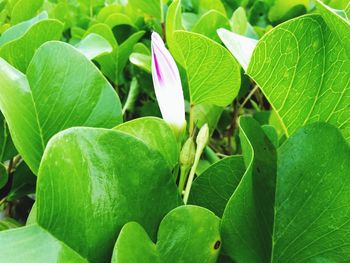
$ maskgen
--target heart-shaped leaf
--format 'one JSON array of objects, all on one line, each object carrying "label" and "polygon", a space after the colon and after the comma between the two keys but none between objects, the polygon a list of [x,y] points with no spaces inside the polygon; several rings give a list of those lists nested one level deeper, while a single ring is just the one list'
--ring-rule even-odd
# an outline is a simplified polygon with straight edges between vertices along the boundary
[{"label": "heart-shaped leaf", "polygon": [[180,203],[177,189],[170,170],[165,160],[158,152],[151,149],[138,139],[122,132],[111,130],[88,128],[72,128],[58,134],[50,140],[45,152],[39,171],[36,203],[37,207],[37,222],[42,226],[92,262],[105,262],[111,257],[114,244],[119,232],[124,224],[131,221],[136,221],[144,227],[151,238],[155,238],[157,227],[164,215]]},{"label": "heart-shaped leaf", "polygon": [[211,262],[215,263],[220,251],[221,243],[219,229],[220,219],[208,210],[201,207],[187,205],[176,208],[167,214],[162,221],[159,227],[157,244],[153,243],[143,228],[138,224],[134,222],[130,222],[124,226],[119,236],[114,249],[112,263],[117,263],[130,262],[134,263],[173,262],[189,262],[194,263]]},{"label": "heart-shaped leaf", "polygon": [[226,106],[231,103],[238,93],[240,86],[240,70],[238,64],[227,50],[219,44],[212,40],[206,37],[196,33],[181,31],[176,31],[173,35],[179,50],[182,52],[182,58],[180,62],[186,70],[192,104],[206,103],[221,106]]},{"label": "heart-shaped leaf", "polygon": [[[319,15],[310,15],[291,20],[278,26],[265,35],[259,42],[252,54],[253,45],[246,51],[238,52],[240,38],[231,38],[225,43],[241,63],[244,68],[250,60],[247,73],[259,86],[273,107],[287,136],[291,135],[298,129],[308,123],[324,121],[334,125],[340,129],[348,141],[350,140],[350,120],[349,116],[350,76],[350,58],[349,53],[350,24],[330,11],[325,9],[322,3],[317,4],[326,21]],[[235,48],[230,47],[230,41]],[[240,54],[246,54],[243,58]]]},{"label": "heart-shaped leaf", "polygon": [[73,126],[113,127],[121,122],[121,107],[119,99],[111,86],[94,65],[80,52],[68,44],[53,41],[46,43],[37,50],[27,70],[27,77],[0,58],[0,80],[2,84],[0,88],[0,108],[8,123],[13,141],[17,149],[34,173],[36,173],[46,144],[53,135],[60,131]]}]

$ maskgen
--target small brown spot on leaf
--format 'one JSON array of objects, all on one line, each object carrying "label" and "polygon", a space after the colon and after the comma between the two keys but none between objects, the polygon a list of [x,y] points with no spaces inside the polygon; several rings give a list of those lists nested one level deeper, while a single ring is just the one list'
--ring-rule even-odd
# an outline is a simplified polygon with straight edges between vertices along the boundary
[{"label": "small brown spot on leaf", "polygon": [[219,240],[215,242],[217,243],[214,244],[214,249],[217,249],[215,250],[219,249],[219,248],[221,244],[221,242]]}]

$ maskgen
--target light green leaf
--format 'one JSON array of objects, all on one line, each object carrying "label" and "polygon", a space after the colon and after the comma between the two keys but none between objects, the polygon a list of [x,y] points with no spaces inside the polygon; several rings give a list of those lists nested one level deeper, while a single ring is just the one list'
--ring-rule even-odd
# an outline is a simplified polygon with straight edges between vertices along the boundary
[{"label": "light green leaf", "polygon": [[215,106],[217,105],[205,104],[198,104],[193,106],[193,120],[197,127],[201,127],[205,124],[207,123],[210,131],[214,131],[219,120],[224,109],[223,107]]},{"label": "light green leaf", "polygon": [[0,88],[0,107],[7,121],[13,141],[17,149],[34,173],[36,173],[46,144],[53,135],[60,131],[73,126],[113,127],[121,122],[121,107],[119,99],[111,86],[94,65],[77,50],[68,44],[53,41],[46,43],[37,50],[27,70],[27,77],[15,69],[3,60],[0,60],[0,80],[2,84]]},{"label": "light green leaf", "polygon": [[181,1],[179,0],[174,0],[170,5],[167,12],[166,21],[166,41],[170,51],[177,60],[180,55],[181,57],[181,52],[177,49],[176,44],[174,38],[174,32],[177,30],[182,30],[183,28],[182,24],[181,7]]},{"label": "light green leaf", "polygon": [[253,52],[258,42],[257,40],[243,36],[240,35],[230,31],[223,29],[219,29],[217,32],[220,37],[222,41],[228,49],[234,56],[238,61],[244,70],[247,71]]},{"label": "light green leaf", "polygon": [[114,248],[112,263],[118,263],[131,262],[135,263],[172,262],[189,262],[194,263],[211,262],[215,263],[220,251],[221,243],[219,229],[220,219],[208,210],[201,207],[185,205],[177,208],[168,213],[162,221],[159,227],[157,244],[153,243],[141,226],[134,222],[129,223],[124,226]]},{"label": "light green leaf", "polygon": [[[12,218],[5,218],[0,220],[0,231],[8,230],[9,229],[16,228],[21,226],[22,225],[17,222],[17,221]],[[0,235],[1,237],[1,232]],[[1,257],[1,252],[0,255]]]},{"label": "light green leaf", "polygon": [[188,203],[204,207],[214,212],[217,216],[222,217],[226,205],[228,201],[238,185],[245,171],[245,165],[241,156],[230,156],[215,163],[203,172],[193,183],[190,194]]},{"label": "light green leaf", "polygon": [[277,21],[283,17],[286,13],[294,7],[299,5],[304,6],[307,8],[310,6],[310,0],[275,0],[271,8],[270,7],[268,18],[269,16],[269,20],[273,21]]},{"label": "light green leaf", "polygon": [[8,42],[18,38],[22,36],[30,27],[39,21],[43,20],[48,18],[48,14],[44,11],[37,16],[27,21],[23,22],[11,27],[2,34],[0,38],[0,46]]},{"label": "light green leaf", "polygon": [[169,168],[173,168],[178,162],[179,156],[179,147],[175,135],[173,131],[166,122],[161,119],[154,117],[143,117],[126,122],[116,127],[115,126],[115,130],[121,131],[129,134],[139,139],[145,143],[148,147],[161,153],[164,158],[167,162],[169,166]]},{"label": "light green leaf", "polygon": [[132,53],[129,58],[130,62],[136,66],[144,70],[148,73],[150,73],[152,72],[151,65],[151,57],[152,56],[139,53]]},{"label": "light green leaf", "polygon": [[[321,14],[327,25],[333,33],[338,39],[339,43],[341,43],[347,53],[348,59],[350,59],[350,21],[346,19],[347,18],[341,16],[334,12],[337,11],[327,6],[321,2],[322,1],[317,0],[316,3],[317,8]],[[344,10],[340,10],[338,11],[342,11]],[[350,2],[349,5],[350,7]]]},{"label": "light green leaf", "polygon": [[120,25],[128,25],[132,27],[136,28],[132,21],[127,15],[119,13],[114,13],[116,14],[111,14],[109,17],[108,15],[107,19],[103,22],[107,25],[112,29],[114,27]]},{"label": "light green leaf", "polygon": [[113,49],[109,42],[101,36],[94,33],[92,33],[88,35],[81,41],[75,47],[89,59],[91,60],[103,54],[112,52]]},{"label": "light green leaf", "polygon": [[106,262],[111,257],[114,244],[119,232],[124,224],[131,221],[135,221],[141,224],[152,238],[155,238],[157,227],[164,215],[180,203],[177,189],[170,170],[164,159],[158,152],[151,149],[141,141],[123,132],[111,130],[91,128],[72,128],[58,134],[50,140],[43,157],[39,172],[36,199],[37,211],[37,222],[42,226],[92,262]]},{"label": "light green leaf", "polygon": [[44,2],[44,0],[19,0],[14,6],[11,13],[11,23],[14,24],[18,24],[18,23],[29,19],[35,16],[40,8],[41,8]]},{"label": "light green leaf", "polygon": [[197,13],[200,15],[202,15],[208,11],[213,10],[215,10],[223,14],[224,15],[226,15],[226,11],[224,6],[221,0],[192,0],[192,4],[195,11]]},{"label": "light green leaf", "polygon": [[272,262],[277,263],[287,262],[291,259],[295,262],[346,262],[350,257],[350,246],[349,241],[350,223],[349,219],[350,209],[350,179],[349,175],[350,167],[350,147],[336,127],[324,123],[313,123],[299,130],[279,149],[277,187],[276,196]]},{"label": "light green leaf", "polygon": [[175,40],[178,47],[182,53],[182,59],[181,63],[186,70],[192,104],[206,103],[221,106],[226,106],[231,103],[238,93],[240,86],[240,71],[238,65],[232,56],[224,47],[212,40],[199,34],[182,31],[176,31],[174,34]]},{"label": "light green leaf", "polygon": [[[247,72],[259,86],[272,105],[279,117],[287,136],[292,134],[299,128],[310,122],[324,121],[334,125],[340,129],[348,141],[350,140],[350,70],[350,60],[345,48],[339,41],[335,33],[330,30],[327,25],[319,15],[308,15],[284,23],[272,30],[260,40],[254,52],[250,63]],[[345,39],[348,37],[345,33],[341,38]]]},{"label": "light green leaf", "polygon": [[221,228],[221,234],[223,242],[223,249],[226,255],[230,256],[235,262],[244,262],[265,263],[270,261],[271,253],[275,195],[275,185],[277,165],[277,155],[276,150],[256,120],[249,117],[241,117],[239,121],[240,127],[240,135],[244,159],[247,169],[235,191],[228,202],[223,214]]},{"label": "light green leaf", "polygon": [[18,69],[22,72],[25,73],[30,62],[36,50],[44,43],[51,40],[58,40],[61,36],[63,29],[63,24],[57,20],[48,19],[44,19],[39,21],[31,26],[24,34],[17,38],[1,46],[0,51],[0,56],[3,58],[13,66]]},{"label": "light green leaf", "polygon": [[160,20],[162,20],[163,14],[163,10],[162,1],[160,0],[129,0],[130,5],[137,11],[148,15],[156,18]]},{"label": "light green leaf", "polygon": [[101,71],[111,80],[115,83],[118,84],[121,80],[119,75],[122,73],[131,53],[133,52],[133,48],[136,43],[141,39],[145,32],[140,30],[132,35],[119,46],[114,48],[112,53],[100,56],[96,60],[101,66]]},{"label": "light green leaf", "polygon": [[[245,9],[242,7],[240,7],[234,11],[232,16],[231,19],[232,31],[239,35],[246,36],[249,38],[258,39],[258,37],[248,20]],[[258,11],[261,12],[261,10]]]},{"label": "light green leaf", "polygon": [[230,29],[230,24],[228,18],[221,13],[215,10],[211,10],[206,13],[202,16],[201,17],[194,26],[193,25],[192,31],[206,36],[211,39],[217,42],[221,42],[215,31],[219,28],[223,28]]},{"label": "light green leaf", "polygon": [[[83,258],[63,243],[37,225],[29,226],[0,232],[0,257],[2,263],[18,263],[22,262],[31,263],[46,263],[50,262],[63,263],[72,262],[76,263],[83,262],[87,263],[88,261]],[[20,254],[18,250],[20,247]]]},{"label": "light green leaf", "polygon": [[85,33],[84,37],[86,37],[90,34],[94,33],[99,35],[108,41],[114,49],[114,48],[118,47],[118,44],[114,36],[112,29],[107,26],[107,25],[103,23],[99,23],[89,27],[89,28]]}]

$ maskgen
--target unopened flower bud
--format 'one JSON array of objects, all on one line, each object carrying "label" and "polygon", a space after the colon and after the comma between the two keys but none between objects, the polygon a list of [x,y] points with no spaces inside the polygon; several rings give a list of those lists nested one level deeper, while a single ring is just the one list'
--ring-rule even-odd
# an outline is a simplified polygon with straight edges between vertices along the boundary
[{"label": "unopened flower bud", "polygon": [[182,166],[191,167],[194,162],[195,156],[195,145],[193,140],[192,137],[189,137],[183,146],[180,155],[180,165]]},{"label": "unopened flower bud", "polygon": [[202,152],[203,150],[206,146],[208,142],[209,138],[209,128],[207,123],[201,127],[201,128],[197,136],[196,140],[197,148],[197,152],[203,153]]}]

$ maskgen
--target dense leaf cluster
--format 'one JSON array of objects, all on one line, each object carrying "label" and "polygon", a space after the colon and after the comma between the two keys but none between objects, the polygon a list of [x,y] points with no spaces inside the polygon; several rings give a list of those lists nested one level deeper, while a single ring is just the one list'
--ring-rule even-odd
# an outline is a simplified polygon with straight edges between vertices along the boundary
[{"label": "dense leaf cluster", "polygon": [[[345,0],[181,0],[0,0],[0,263],[35,262],[90,262],[134,263],[193,262],[280,263],[291,262],[350,262],[350,4]],[[187,128],[182,136],[174,132],[173,127],[162,119],[153,90],[151,40],[151,32],[159,32],[178,67],[186,103]]]}]

